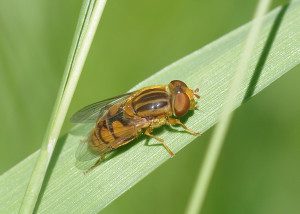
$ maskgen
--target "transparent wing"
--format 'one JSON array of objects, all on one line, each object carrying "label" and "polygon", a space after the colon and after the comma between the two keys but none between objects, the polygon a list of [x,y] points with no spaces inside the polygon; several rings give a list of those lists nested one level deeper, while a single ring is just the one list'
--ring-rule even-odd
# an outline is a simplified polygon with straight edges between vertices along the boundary
[{"label": "transparent wing", "polygon": [[73,123],[91,123],[96,122],[97,119],[103,115],[108,108],[117,102],[120,102],[128,98],[134,92],[130,92],[125,94],[124,94],[111,98],[94,103],[87,106],[83,108],[77,112],[71,117],[70,121]]},{"label": "transparent wing", "polygon": [[91,168],[96,162],[99,159],[100,155],[90,149],[89,144],[87,140],[85,140],[80,142],[77,148],[75,155],[76,160],[75,164],[77,168],[83,170],[87,170]]},{"label": "transparent wing", "polygon": [[79,143],[79,144],[75,153],[75,156],[76,160],[75,165],[78,169],[83,170],[87,170],[92,168],[99,159],[101,154],[99,152],[92,150],[89,144],[89,142],[90,138],[88,136],[85,140],[81,140]]},{"label": "transparent wing", "polygon": [[94,151],[90,148],[88,140],[84,140],[86,141],[81,141],[79,144],[75,154],[76,160],[80,161],[81,162],[92,160],[100,157],[100,154],[98,152]]}]

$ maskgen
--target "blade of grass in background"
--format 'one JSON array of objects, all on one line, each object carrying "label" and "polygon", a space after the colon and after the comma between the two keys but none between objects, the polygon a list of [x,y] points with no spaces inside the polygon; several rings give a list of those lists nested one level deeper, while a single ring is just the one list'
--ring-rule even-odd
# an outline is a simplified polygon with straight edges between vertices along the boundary
[{"label": "blade of grass in background", "polygon": [[[169,156],[161,146],[146,146],[144,138],[139,139],[136,144],[120,149],[116,156],[102,164],[89,174],[85,175],[76,168],[74,155],[79,142],[89,131],[90,126],[80,125],[71,130],[69,135],[61,138],[50,165],[50,169],[46,176],[45,184],[42,188],[41,197],[36,208],[37,213],[95,213],[102,209],[169,158]],[[186,123],[192,129],[204,132],[216,123],[225,100],[225,96],[230,84],[250,26],[247,24],[160,71],[138,85],[134,88],[153,84],[166,83],[172,79],[181,79],[194,88],[199,87],[201,96],[205,98],[198,103],[202,111],[195,112]],[[267,40],[270,36],[275,21],[281,9],[277,8],[265,17],[262,31],[250,61],[249,69],[241,87],[235,97],[235,108],[243,102],[243,96],[248,89],[249,82],[257,65],[257,61],[263,56],[266,60],[257,83],[249,86],[254,87],[251,97],[256,94],[299,63],[300,61],[299,44],[298,40],[300,33],[297,27],[300,20],[298,13],[300,7],[299,3],[293,2],[286,12],[267,56],[262,55]],[[37,158],[38,151],[0,177],[0,213],[15,213],[18,209],[32,169],[32,164]],[[195,139],[193,136],[180,132],[163,131],[160,135],[176,153],[181,149]],[[149,144],[156,143],[150,139]]]},{"label": "blade of grass in background", "polygon": [[[246,40],[245,47],[242,53],[238,64],[236,73],[235,73],[223,108],[224,108],[221,114],[219,122],[216,127],[204,159],[202,168],[199,170],[199,174],[196,182],[195,189],[194,189],[186,211],[187,214],[196,214],[201,213],[203,205],[207,192],[209,185],[221,151],[232,117],[233,113],[231,113],[235,106],[235,95],[238,91],[247,73],[250,59],[254,49],[255,44],[259,36],[260,31],[262,27],[263,17],[267,11],[272,0],[260,0],[258,4],[250,30]],[[266,43],[269,41],[267,39]]]},{"label": "blade of grass in background", "polygon": [[85,61],[105,5],[106,0],[88,0],[83,2],[83,5],[72,45],[64,74],[51,119],[47,130],[37,159],[30,178],[20,209],[19,213],[32,213],[35,207],[43,181],[59,135],[72,98]]}]

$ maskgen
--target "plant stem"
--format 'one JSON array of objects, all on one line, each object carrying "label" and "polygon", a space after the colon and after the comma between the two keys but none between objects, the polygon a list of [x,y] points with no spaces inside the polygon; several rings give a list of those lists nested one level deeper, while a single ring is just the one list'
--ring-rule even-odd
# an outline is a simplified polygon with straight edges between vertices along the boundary
[{"label": "plant stem", "polygon": [[235,73],[226,101],[219,122],[216,127],[203,163],[203,167],[199,170],[199,174],[196,183],[195,188],[186,210],[186,214],[196,214],[200,213],[203,206],[204,201],[208,188],[211,179],[226,135],[232,116],[231,112],[234,108],[235,100],[235,95],[242,83],[244,78],[245,78],[246,72],[249,66],[249,62],[263,22],[263,16],[267,11],[272,0],[260,0],[257,7],[254,17],[253,23],[247,37],[245,46],[238,64],[236,73]]},{"label": "plant stem", "polygon": [[32,213],[34,210],[36,202],[38,198],[49,163],[51,158],[64,121],[67,112],[79,79],[83,67],[97,28],[99,22],[107,0],[87,0],[84,1],[72,46],[60,88],[48,128],[44,138],[36,164],[34,168],[28,185],[20,208],[19,213]]}]

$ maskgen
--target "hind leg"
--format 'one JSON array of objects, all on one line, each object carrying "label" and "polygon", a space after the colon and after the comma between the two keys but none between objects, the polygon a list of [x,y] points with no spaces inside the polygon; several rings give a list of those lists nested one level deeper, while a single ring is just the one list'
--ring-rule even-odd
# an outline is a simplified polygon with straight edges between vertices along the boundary
[{"label": "hind leg", "polygon": [[105,160],[105,152],[104,154],[100,154],[100,158],[95,162],[93,166],[92,166],[87,170],[83,173],[86,174],[88,173],[98,166],[101,162]]}]

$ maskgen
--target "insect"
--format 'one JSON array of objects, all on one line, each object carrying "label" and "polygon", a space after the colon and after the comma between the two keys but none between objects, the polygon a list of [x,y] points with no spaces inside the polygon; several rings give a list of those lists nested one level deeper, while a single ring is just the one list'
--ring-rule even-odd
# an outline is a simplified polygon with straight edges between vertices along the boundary
[{"label": "insect", "polygon": [[86,140],[90,148],[100,156],[98,160],[93,167],[97,166],[101,161],[105,159],[105,155],[114,150],[132,141],[142,134],[155,139],[164,146],[171,157],[175,155],[164,141],[164,140],[152,134],[153,129],[165,125],[179,125],[187,132],[193,135],[198,135],[199,133],[191,130],[182,123],[178,118],[186,114],[189,110],[193,110],[197,108],[195,100],[201,97],[197,94],[198,89],[194,90],[190,89],[185,83],[179,80],[173,80],[167,85],[161,85],[145,87],[133,92],[128,93],[98,102],[87,106],[75,113],[71,118],[71,122],[76,123],[95,123],[95,126]]}]

